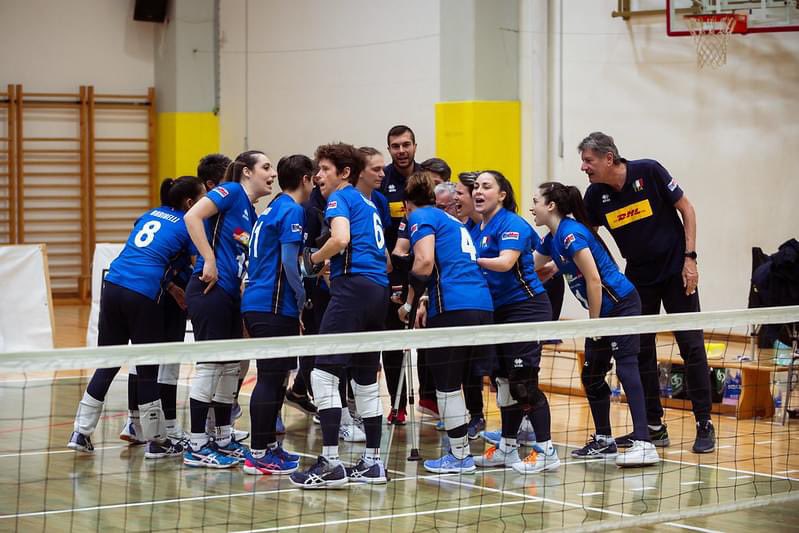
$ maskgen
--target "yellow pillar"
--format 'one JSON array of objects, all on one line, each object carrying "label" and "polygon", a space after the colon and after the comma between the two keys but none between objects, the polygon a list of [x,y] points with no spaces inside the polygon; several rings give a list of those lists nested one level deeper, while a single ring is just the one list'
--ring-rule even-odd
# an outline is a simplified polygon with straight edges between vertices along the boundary
[{"label": "yellow pillar", "polygon": [[158,114],[157,126],[158,130],[158,170],[157,183],[152,184],[157,195],[162,180],[166,178],[174,178],[184,175],[196,175],[197,164],[202,157],[210,153],[219,152],[219,121],[218,116],[210,112],[163,112]]},{"label": "yellow pillar", "polygon": [[507,177],[513,186],[517,199],[521,191],[521,105],[519,101],[457,101],[436,103],[436,154],[450,165],[454,176],[463,171],[490,170],[497,170]]}]

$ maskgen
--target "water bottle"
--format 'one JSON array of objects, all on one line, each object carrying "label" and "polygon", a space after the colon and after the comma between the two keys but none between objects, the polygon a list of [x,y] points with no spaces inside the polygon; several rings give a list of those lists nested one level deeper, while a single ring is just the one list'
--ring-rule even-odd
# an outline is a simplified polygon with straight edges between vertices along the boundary
[{"label": "water bottle", "polygon": [[660,396],[664,398],[670,398],[672,395],[671,379],[670,375],[671,371],[671,363],[660,363],[658,366],[658,375],[660,391]]}]

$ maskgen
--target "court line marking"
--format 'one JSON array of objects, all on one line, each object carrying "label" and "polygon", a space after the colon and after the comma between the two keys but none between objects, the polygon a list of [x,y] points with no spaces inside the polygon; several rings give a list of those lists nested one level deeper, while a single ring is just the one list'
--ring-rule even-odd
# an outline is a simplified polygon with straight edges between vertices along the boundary
[{"label": "court line marking", "polygon": [[601,495],[605,493],[603,492],[589,492],[585,493],[582,493],[578,494],[578,496],[583,497],[588,497],[592,496]]},{"label": "court line marking", "polygon": [[[0,455],[0,458],[4,458],[24,456],[42,455],[61,454],[71,453],[74,454],[80,453],[70,449],[66,449],[62,450],[38,451],[14,453],[4,454]],[[128,444],[121,444],[119,445],[96,447],[95,446],[94,451],[124,448],[132,446]],[[88,453],[83,453],[82,457],[90,457]]]}]

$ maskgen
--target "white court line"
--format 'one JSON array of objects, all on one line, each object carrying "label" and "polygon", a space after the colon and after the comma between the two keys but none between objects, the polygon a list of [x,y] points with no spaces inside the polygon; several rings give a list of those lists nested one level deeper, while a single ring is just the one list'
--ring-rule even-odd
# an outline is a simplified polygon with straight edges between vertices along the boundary
[{"label": "white court line", "polygon": [[[0,455],[0,458],[4,458],[24,456],[45,455],[58,454],[73,453],[71,454],[79,453],[71,449],[66,449],[64,450],[34,451],[30,452],[23,452],[4,454]],[[123,444],[119,445],[107,446],[93,448],[95,451],[102,450],[116,449],[131,446],[127,444]],[[90,454],[83,453],[83,457],[90,457]]]},{"label": "white court line", "polygon": [[799,472],[799,470],[795,469],[791,469],[793,470],[789,470],[779,471],[775,473],[782,474],[787,474]]},{"label": "white court line", "polygon": [[685,524],[681,524],[670,522],[663,524],[671,527],[684,529],[706,533],[725,533],[720,530],[715,530],[698,527]]},{"label": "white court line", "polygon": [[641,492],[651,490],[655,490],[658,488],[654,487],[649,486],[645,487],[642,487],[630,489],[632,493],[633,492]]},{"label": "white court line", "polygon": [[694,485],[705,484],[705,482],[703,481],[689,481],[685,482],[682,482],[681,485],[686,486]]},{"label": "white court line", "polygon": [[747,479],[754,477],[750,475],[740,475],[738,476],[731,476],[726,479],[730,480]]},{"label": "white court line", "polygon": [[578,496],[583,497],[595,496],[604,494],[604,492],[590,492],[586,493],[582,493],[578,494]]},{"label": "white court line", "polygon": [[761,445],[768,444],[774,442],[771,440],[768,440],[764,441],[756,441],[755,444],[757,445]]}]

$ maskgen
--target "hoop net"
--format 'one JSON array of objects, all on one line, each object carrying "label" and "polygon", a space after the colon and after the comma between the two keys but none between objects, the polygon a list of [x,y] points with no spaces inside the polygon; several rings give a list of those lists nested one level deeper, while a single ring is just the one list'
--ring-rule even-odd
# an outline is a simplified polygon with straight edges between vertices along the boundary
[{"label": "hoop net", "polygon": [[733,14],[703,14],[701,15],[689,15],[685,16],[688,27],[697,49],[697,65],[700,69],[706,66],[714,68],[722,67],[726,63],[728,37],[742,24],[745,29],[746,21],[746,16]]}]

